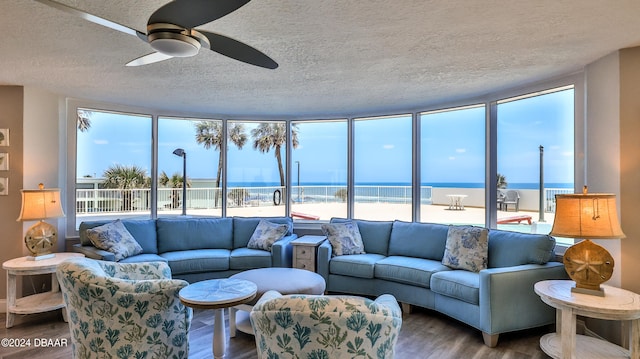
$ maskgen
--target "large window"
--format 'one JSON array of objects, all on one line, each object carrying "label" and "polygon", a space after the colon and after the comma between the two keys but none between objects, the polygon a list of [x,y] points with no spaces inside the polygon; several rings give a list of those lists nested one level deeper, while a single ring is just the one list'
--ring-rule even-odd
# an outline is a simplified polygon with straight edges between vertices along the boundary
[{"label": "large window", "polygon": [[411,221],[412,217],[412,115],[402,115],[398,116],[358,119],[354,121],[354,217],[364,219],[389,220],[400,220]]},{"label": "large window", "polygon": [[332,217],[347,217],[347,120],[337,120],[335,121],[294,122],[298,140],[298,146],[292,150],[291,184],[292,186],[291,211],[293,219],[322,220],[328,220]]},{"label": "large window", "polygon": [[573,193],[574,183],[574,87],[567,87],[500,101],[497,108],[497,154],[498,186],[506,201],[498,209],[498,228],[520,231],[529,229],[508,220],[519,215],[531,216],[533,221],[537,222],[534,230],[540,233],[549,233],[552,225],[555,209],[555,194],[564,193]]},{"label": "large window", "polygon": [[[223,144],[224,134],[221,120],[203,120],[160,117],[158,121],[158,181],[157,200],[158,216],[168,216],[182,214],[182,204],[186,204],[186,214],[193,215],[220,216],[222,205],[221,189],[222,167],[221,148]],[[186,203],[182,197],[183,177],[183,169],[186,160],[186,173],[187,195]]]},{"label": "large window", "polygon": [[[228,157],[227,164],[228,172],[227,195],[227,216],[284,216],[286,199],[286,149],[287,143],[286,122],[281,121],[259,122],[245,122],[229,121],[227,141],[228,145]],[[297,146],[296,130],[292,129],[293,147]]]},{"label": "large window", "polygon": [[[83,220],[181,215],[183,208],[191,216],[292,216],[294,220],[328,220],[334,216],[374,220],[395,220],[482,225],[496,218],[498,228],[527,232],[549,233],[555,210],[555,194],[574,192],[575,92],[573,85],[504,99],[489,99],[483,104],[391,116],[317,120],[262,121],[171,117],[118,107],[117,111],[104,110],[107,106],[95,106],[71,102],[69,137],[76,140],[69,178],[76,178],[68,211],[70,232]],[[187,186],[185,196],[182,189],[185,178]],[[494,205],[498,211],[487,212]]]},{"label": "large window", "polygon": [[76,229],[81,221],[108,218],[141,217],[149,218],[151,213],[151,199],[150,192],[152,151],[151,132],[152,122],[150,116],[101,111],[79,107],[76,112],[76,198]]},{"label": "large window", "polygon": [[420,114],[421,142],[421,161],[420,220],[426,222],[454,224],[464,224],[485,225],[485,106],[475,106],[441,111],[428,112]]}]

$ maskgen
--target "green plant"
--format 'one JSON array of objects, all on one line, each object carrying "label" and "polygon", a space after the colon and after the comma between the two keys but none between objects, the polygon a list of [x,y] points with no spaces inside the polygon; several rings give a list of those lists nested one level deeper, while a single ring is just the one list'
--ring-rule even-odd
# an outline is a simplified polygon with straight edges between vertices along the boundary
[{"label": "green plant", "polygon": [[339,199],[343,202],[346,202],[347,200],[348,193],[346,188],[342,188],[342,189],[337,190],[334,195],[335,197]]}]

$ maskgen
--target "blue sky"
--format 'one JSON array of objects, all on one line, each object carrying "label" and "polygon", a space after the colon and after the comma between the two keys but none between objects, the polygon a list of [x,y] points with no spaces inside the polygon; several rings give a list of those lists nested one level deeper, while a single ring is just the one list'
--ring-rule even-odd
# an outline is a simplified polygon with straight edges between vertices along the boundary
[{"label": "blue sky", "polygon": [[[498,105],[498,172],[504,174],[510,183],[537,183],[539,174],[539,145],[545,147],[545,182],[572,183],[573,176],[573,89],[502,104]],[[422,119],[422,182],[483,182],[485,161],[484,124],[484,107],[425,115]],[[137,165],[151,172],[151,119],[144,117],[93,112],[91,129],[78,135],[77,177],[87,175],[99,177],[111,164]],[[371,120],[357,120],[354,125],[355,171],[355,183],[409,183],[411,179],[412,147],[410,115]],[[297,183],[297,170],[299,161],[301,183],[346,183],[347,128],[346,121],[327,122],[301,122],[298,127],[300,146],[292,152],[292,183]],[[161,118],[159,122],[158,168],[168,174],[182,173],[182,158],[172,155],[173,149],[182,148],[187,152],[187,172],[189,178],[215,178],[219,153],[195,143],[195,129],[192,121]],[[248,140],[242,151],[233,146],[228,150],[229,182],[267,183],[280,182],[273,150],[264,154],[252,149],[253,142],[249,134],[255,123],[245,123]]]}]

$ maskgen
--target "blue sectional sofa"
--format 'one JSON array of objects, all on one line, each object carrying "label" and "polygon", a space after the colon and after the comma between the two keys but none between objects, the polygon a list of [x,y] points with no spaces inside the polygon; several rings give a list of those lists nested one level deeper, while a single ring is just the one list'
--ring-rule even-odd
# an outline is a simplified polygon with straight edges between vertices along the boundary
[{"label": "blue sectional sofa", "polygon": [[[497,343],[499,334],[551,324],[555,321],[555,310],[541,301],[533,288],[536,282],[548,279],[568,279],[563,263],[551,261],[554,256],[555,239],[547,235],[521,233],[499,230],[490,230],[488,237],[488,268],[475,272],[450,268],[442,264],[449,226],[440,224],[354,220],[359,230],[366,254],[332,256],[332,247],[328,240],[319,246],[317,262],[318,273],[326,279],[327,291],[363,295],[377,296],[387,293],[394,295],[407,308],[414,305],[438,311],[482,331],[485,344],[493,348]],[[345,222],[345,219],[331,219],[333,223]]]},{"label": "blue sectional sofa", "polygon": [[[165,218],[138,220],[122,220],[125,227],[143,249],[142,253],[122,259],[121,262],[163,261],[168,263],[174,278],[182,279],[192,282],[208,279],[224,278],[245,270],[266,267],[291,267],[292,255],[292,246],[290,242],[297,237],[293,232],[293,223],[290,217],[251,218],[237,217],[226,218],[172,217]],[[248,243],[260,220],[265,220],[275,223],[288,225],[288,231],[284,238],[274,243],[270,251],[246,248]],[[75,250],[91,258],[110,261],[114,260],[113,253],[102,250],[93,246],[87,235],[87,230],[111,222],[107,220],[82,222],[79,228],[80,243],[73,246]]]}]

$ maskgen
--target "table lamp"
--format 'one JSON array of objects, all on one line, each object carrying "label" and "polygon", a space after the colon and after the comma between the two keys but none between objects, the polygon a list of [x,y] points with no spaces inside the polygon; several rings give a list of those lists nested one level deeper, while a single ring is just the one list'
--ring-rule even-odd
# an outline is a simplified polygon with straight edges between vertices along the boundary
[{"label": "table lamp", "polygon": [[59,189],[44,189],[44,185],[40,182],[38,190],[21,190],[22,194],[22,206],[19,217],[16,221],[39,221],[28,229],[24,238],[25,244],[32,256],[26,258],[30,260],[40,260],[54,257],[56,255],[52,251],[57,241],[57,228],[43,220],[51,218],[64,217],[63,209],[62,209]]},{"label": "table lamp", "polygon": [[563,261],[567,272],[570,278],[577,284],[572,288],[572,292],[601,296],[605,295],[600,285],[610,279],[613,273],[614,260],[610,253],[600,245],[594,243],[589,239],[619,239],[625,237],[618,220],[615,194],[588,194],[586,185],[582,194],[556,194],[556,210],[554,222],[550,235],[559,237],[585,239],[570,247],[565,253]]}]

